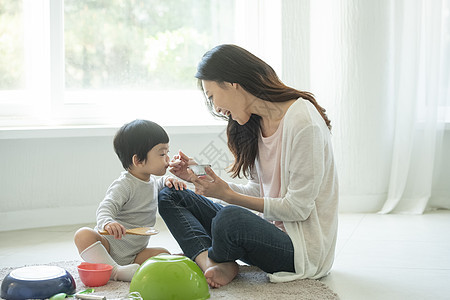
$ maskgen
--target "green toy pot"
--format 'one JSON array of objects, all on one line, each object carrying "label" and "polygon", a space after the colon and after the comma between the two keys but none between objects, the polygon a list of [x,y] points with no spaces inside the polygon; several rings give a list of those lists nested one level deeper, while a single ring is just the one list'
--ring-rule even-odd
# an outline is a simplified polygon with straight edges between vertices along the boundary
[{"label": "green toy pot", "polygon": [[201,300],[210,298],[209,288],[203,273],[196,263],[184,256],[172,255],[160,255],[150,258],[144,262],[136,272],[130,284],[130,292],[139,292],[144,300],[174,300],[178,299],[191,300]]}]

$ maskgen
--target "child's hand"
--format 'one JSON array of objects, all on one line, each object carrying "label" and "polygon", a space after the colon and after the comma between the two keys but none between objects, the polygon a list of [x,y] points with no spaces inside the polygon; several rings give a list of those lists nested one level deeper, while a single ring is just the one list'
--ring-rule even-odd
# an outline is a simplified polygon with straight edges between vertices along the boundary
[{"label": "child's hand", "polygon": [[117,222],[111,222],[104,226],[104,230],[106,230],[110,235],[114,235],[114,238],[117,239],[121,239],[123,235],[127,234],[126,233],[126,230],[124,226]]},{"label": "child's hand", "polygon": [[165,184],[166,186],[170,188],[174,187],[177,190],[182,190],[186,188],[186,184],[185,183],[174,178],[169,177],[169,178],[166,179]]}]

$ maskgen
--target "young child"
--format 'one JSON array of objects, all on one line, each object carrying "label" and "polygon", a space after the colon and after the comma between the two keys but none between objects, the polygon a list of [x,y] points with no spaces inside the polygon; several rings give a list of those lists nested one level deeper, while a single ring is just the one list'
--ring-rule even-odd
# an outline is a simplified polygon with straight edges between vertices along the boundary
[{"label": "young child", "polygon": [[[165,186],[178,190],[186,188],[186,184],[168,176],[157,179],[152,175],[159,176],[164,175],[169,165],[169,137],[163,128],[154,122],[143,120],[135,120],[121,127],[116,134],[114,140],[114,148],[125,170],[110,186],[103,201],[99,205],[97,212],[97,226],[93,229],[85,227],[80,229],[75,233],[74,241],[82,258],[86,261],[92,263],[105,263],[113,266],[111,280],[130,281],[140,264],[151,257],[163,253],[169,253],[166,249],[158,247],[148,248],[149,236],[125,235],[126,229],[141,227],[150,227],[155,225],[157,209],[157,202],[158,192]],[[111,235],[100,235],[97,230],[105,230]]]}]

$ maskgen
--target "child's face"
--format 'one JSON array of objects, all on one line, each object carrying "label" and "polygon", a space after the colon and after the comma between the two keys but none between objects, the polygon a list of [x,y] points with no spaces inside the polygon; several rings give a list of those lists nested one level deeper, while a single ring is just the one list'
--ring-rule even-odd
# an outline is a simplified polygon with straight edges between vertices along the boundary
[{"label": "child's face", "polygon": [[147,160],[141,163],[138,167],[133,170],[137,177],[144,180],[148,180],[151,175],[161,176],[165,174],[168,167],[170,159],[168,155],[169,149],[169,144],[158,144],[151,149],[147,154]]}]

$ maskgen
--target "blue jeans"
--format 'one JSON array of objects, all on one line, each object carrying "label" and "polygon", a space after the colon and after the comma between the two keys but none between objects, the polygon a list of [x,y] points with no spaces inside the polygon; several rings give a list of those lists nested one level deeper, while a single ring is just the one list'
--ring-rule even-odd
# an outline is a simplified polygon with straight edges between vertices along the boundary
[{"label": "blue jeans", "polygon": [[274,225],[245,208],[233,205],[225,206],[215,203],[204,197],[196,194],[190,190],[177,191],[173,188],[165,188],[159,192],[159,212],[174,237],[177,241],[186,256],[194,260],[201,253],[207,250],[209,258],[218,263],[240,260],[250,265],[256,266],[268,273],[272,273],[281,271],[294,272],[294,252],[293,245],[289,236]]}]

